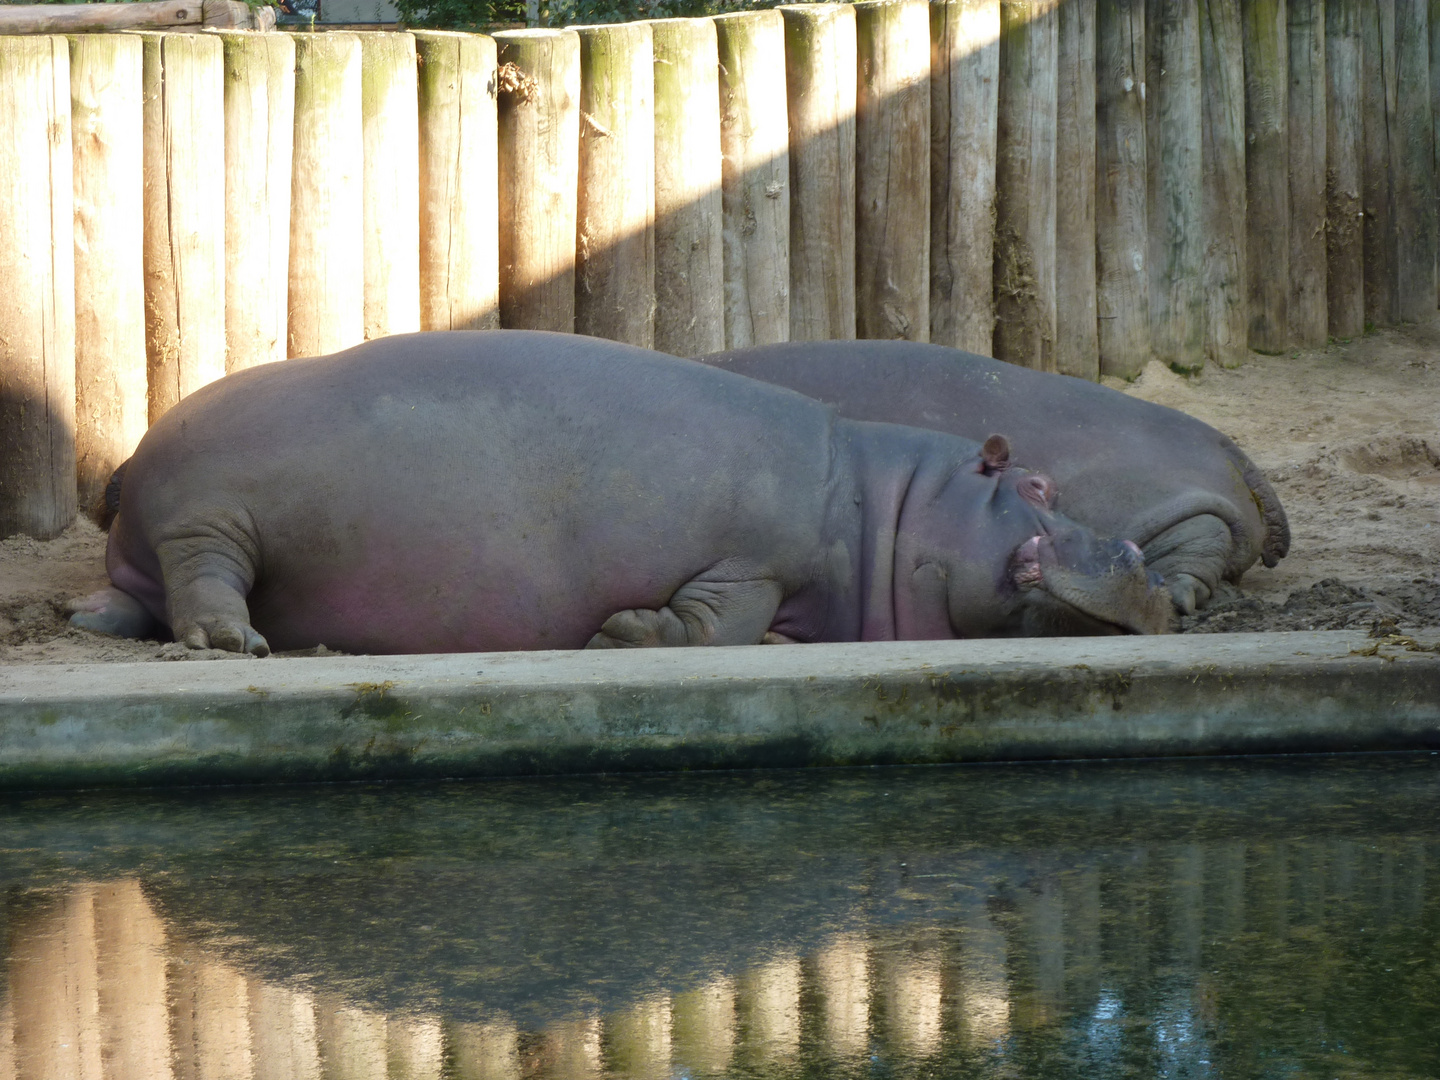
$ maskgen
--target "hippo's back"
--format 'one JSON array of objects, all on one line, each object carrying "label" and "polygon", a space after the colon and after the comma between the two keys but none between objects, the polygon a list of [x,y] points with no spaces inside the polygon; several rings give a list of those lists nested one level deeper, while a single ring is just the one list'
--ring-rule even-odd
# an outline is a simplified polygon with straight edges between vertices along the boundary
[{"label": "hippo's back", "polygon": [[1228,503],[1250,550],[1236,552],[1237,570],[1263,556],[1269,566],[1285,554],[1290,539],[1283,509],[1262,473],[1226,435],[1184,413],[1075,378],[1040,372],[947,347],[902,341],[856,341],[775,345],[718,353],[700,358],[703,363],[799,391],[834,406],[841,416],[927,427],[979,440],[997,432],[1009,438],[1016,462],[1051,475],[1059,486],[1061,508],[1099,533],[1146,541],[1146,523],[1161,520],[1156,508],[1208,496]]}]

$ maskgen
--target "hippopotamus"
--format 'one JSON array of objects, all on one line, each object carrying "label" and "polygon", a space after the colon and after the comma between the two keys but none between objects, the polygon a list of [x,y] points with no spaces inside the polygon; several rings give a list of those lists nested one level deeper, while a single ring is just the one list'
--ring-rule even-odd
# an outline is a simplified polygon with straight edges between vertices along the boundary
[{"label": "hippopotamus", "polygon": [[1053,482],[1012,465],[1002,436],[980,443],[921,429],[853,421],[798,393],[648,350],[582,336],[502,330],[406,334],[377,339],[333,355],[263,365],[226,376],[188,396],[153,425],[124,469],[106,554],[111,587],[77,605],[76,624],[135,636],[161,622],[186,646],[263,654],[318,645],[364,653],[485,651],[1166,631],[1170,605],[1133,544],[1102,538],[1053,512]]},{"label": "hippopotamus", "polygon": [[1259,469],[1227,436],[1191,416],[1075,377],[1039,372],[948,347],[913,342],[865,340],[767,345],[700,356],[702,363],[795,390],[835,406],[842,417],[913,425],[972,438],[997,430],[1006,433],[1017,461],[1048,474],[1060,487],[1060,508],[1071,518],[1103,535],[1129,539],[1141,546],[1148,566],[1163,575],[1179,613],[1189,614],[1208,603],[1222,580],[1235,581],[1259,558],[1270,568],[1288,553],[1289,526],[1278,496]]}]

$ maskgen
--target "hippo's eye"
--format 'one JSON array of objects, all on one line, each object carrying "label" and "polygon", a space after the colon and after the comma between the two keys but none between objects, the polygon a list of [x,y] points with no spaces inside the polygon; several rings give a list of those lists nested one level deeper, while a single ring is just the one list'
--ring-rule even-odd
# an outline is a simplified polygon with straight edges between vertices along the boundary
[{"label": "hippo's eye", "polygon": [[1024,500],[1042,509],[1050,509],[1057,495],[1056,485],[1047,477],[1037,474],[1030,474],[1017,481],[1017,490]]}]

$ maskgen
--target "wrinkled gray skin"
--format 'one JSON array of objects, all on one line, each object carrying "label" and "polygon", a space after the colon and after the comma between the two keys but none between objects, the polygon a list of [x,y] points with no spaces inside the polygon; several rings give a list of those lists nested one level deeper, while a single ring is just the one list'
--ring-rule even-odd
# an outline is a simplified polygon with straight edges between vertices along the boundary
[{"label": "wrinkled gray skin", "polygon": [[1130,539],[1143,549],[1148,567],[1164,576],[1177,609],[1186,615],[1207,603],[1221,580],[1236,581],[1258,558],[1271,568],[1289,551],[1289,527],[1278,497],[1261,472],[1228,437],[1188,415],[1080,379],[1036,371],[942,346],[896,341],[855,341],[772,345],[719,353],[700,358],[704,363],[795,390],[835,406],[842,417],[913,425],[973,438],[1004,432],[1017,462],[1052,476],[1060,489],[1059,509],[1100,534]]},{"label": "wrinkled gray skin", "polygon": [[680,359],[592,338],[521,331],[408,334],[374,341],[332,356],[265,365],[228,376],[186,398],[152,427],[123,472],[106,562],[114,587],[77,603],[76,623],[109,632],[144,633],[153,617],[189,646],[255,652],[316,646],[373,653],[904,639],[1027,634],[1143,632],[1168,628],[1168,604],[1132,546],[1101,539],[1049,511],[1052,483],[1007,465],[1004,439],[977,444],[931,431],[839,420],[831,409],[797,394]]}]

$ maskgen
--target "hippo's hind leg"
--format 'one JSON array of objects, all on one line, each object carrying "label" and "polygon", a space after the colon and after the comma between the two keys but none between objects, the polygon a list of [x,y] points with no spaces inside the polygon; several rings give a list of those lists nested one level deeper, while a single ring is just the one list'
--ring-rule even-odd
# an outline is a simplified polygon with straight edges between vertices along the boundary
[{"label": "hippo's hind leg", "polygon": [[713,581],[696,578],[675,591],[666,607],[658,609],[632,609],[619,612],[608,618],[586,648],[621,648],[673,646],[759,644],[766,637],[782,599],[782,589],[778,582],[769,580]]},{"label": "hippo's hind leg", "polygon": [[71,613],[69,621],[74,626],[100,633],[129,638],[153,638],[159,633],[160,625],[138,599],[115,586],[109,586],[87,596],[69,601],[66,606]]},{"label": "hippo's hind leg", "polygon": [[204,534],[162,541],[154,547],[162,570],[171,627],[176,640],[193,649],[215,648],[233,652],[246,652],[261,657],[269,655],[269,644],[250,624],[246,597],[254,581],[254,560],[237,541],[217,531],[207,530]]},{"label": "hippo's hind leg", "polygon": [[1142,546],[1147,567],[1162,574],[1177,610],[1187,616],[1207,604],[1226,572],[1235,542],[1229,525],[1220,518],[1209,514],[1200,514],[1178,522]]}]

